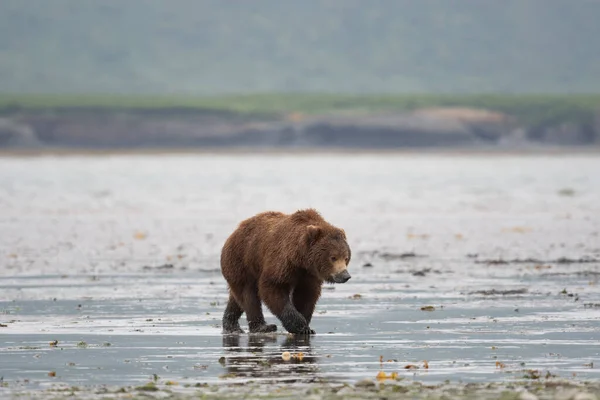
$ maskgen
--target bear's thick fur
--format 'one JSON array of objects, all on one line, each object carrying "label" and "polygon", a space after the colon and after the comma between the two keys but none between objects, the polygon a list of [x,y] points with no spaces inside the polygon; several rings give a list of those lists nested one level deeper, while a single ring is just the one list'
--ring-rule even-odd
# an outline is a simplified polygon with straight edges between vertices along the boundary
[{"label": "bear's thick fur", "polygon": [[277,317],[288,332],[298,334],[315,334],[309,325],[324,282],[343,283],[350,279],[347,269],[351,254],[344,230],[329,224],[315,209],[308,209],[289,214],[278,212],[264,212],[242,221],[226,241],[221,251],[221,271],[229,287],[230,297],[223,316],[223,333],[243,333],[238,320],[245,311],[251,333],[277,331],[276,325],[266,324],[262,311],[261,302]]}]

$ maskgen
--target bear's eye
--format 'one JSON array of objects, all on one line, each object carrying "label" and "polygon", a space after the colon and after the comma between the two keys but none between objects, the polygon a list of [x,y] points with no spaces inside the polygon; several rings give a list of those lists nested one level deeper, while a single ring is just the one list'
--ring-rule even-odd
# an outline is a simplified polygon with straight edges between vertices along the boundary
[{"label": "bear's eye", "polygon": [[331,259],[332,262],[334,262],[338,259],[334,256],[332,256]]}]

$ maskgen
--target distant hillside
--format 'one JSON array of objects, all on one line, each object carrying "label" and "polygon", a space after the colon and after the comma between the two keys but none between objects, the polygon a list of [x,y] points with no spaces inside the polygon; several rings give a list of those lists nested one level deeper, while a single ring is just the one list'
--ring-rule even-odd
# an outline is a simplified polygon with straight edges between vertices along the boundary
[{"label": "distant hillside", "polygon": [[445,147],[487,147],[512,148],[538,146],[600,146],[600,95],[389,95],[361,95],[278,94],[211,97],[169,96],[0,95],[0,148],[85,148],[89,149],[124,148],[341,148],[363,149]]},{"label": "distant hillside", "polygon": [[600,0],[514,0],[490,1],[446,0],[251,0],[247,1],[199,0],[1,0],[0,5],[0,92],[151,93],[206,94],[315,91],[322,92],[600,92]]}]

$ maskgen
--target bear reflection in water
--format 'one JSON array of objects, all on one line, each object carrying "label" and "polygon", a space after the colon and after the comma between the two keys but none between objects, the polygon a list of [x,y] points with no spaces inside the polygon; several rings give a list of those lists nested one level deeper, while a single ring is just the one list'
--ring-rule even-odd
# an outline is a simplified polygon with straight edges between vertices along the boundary
[{"label": "bear reflection in water", "polygon": [[[288,336],[280,346],[276,345],[280,336],[272,335],[248,335],[247,346],[243,347],[239,345],[243,337],[235,334],[231,335],[223,335],[223,346],[226,352],[224,365],[228,374],[237,377],[260,378],[273,378],[279,381],[294,382],[300,383],[314,380],[319,369],[316,363],[317,359],[312,353],[310,345],[311,335],[301,336]],[[301,358],[293,357],[286,361],[281,355],[286,351],[292,354],[304,353]]]}]

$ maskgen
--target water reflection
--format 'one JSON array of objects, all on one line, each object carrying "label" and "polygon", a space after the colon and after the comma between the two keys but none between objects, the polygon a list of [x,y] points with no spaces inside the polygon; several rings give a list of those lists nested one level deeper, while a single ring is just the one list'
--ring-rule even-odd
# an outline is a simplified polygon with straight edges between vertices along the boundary
[{"label": "water reflection", "polygon": [[[274,335],[256,334],[258,335],[223,335],[223,344],[226,354],[223,364],[228,374],[238,377],[269,379],[290,382],[309,382],[314,380],[319,370],[316,357],[313,353],[310,343],[310,336],[287,336],[278,347],[278,336]],[[291,357],[287,360],[281,355],[285,352],[289,352]],[[248,344],[243,346],[244,341]]]}]

